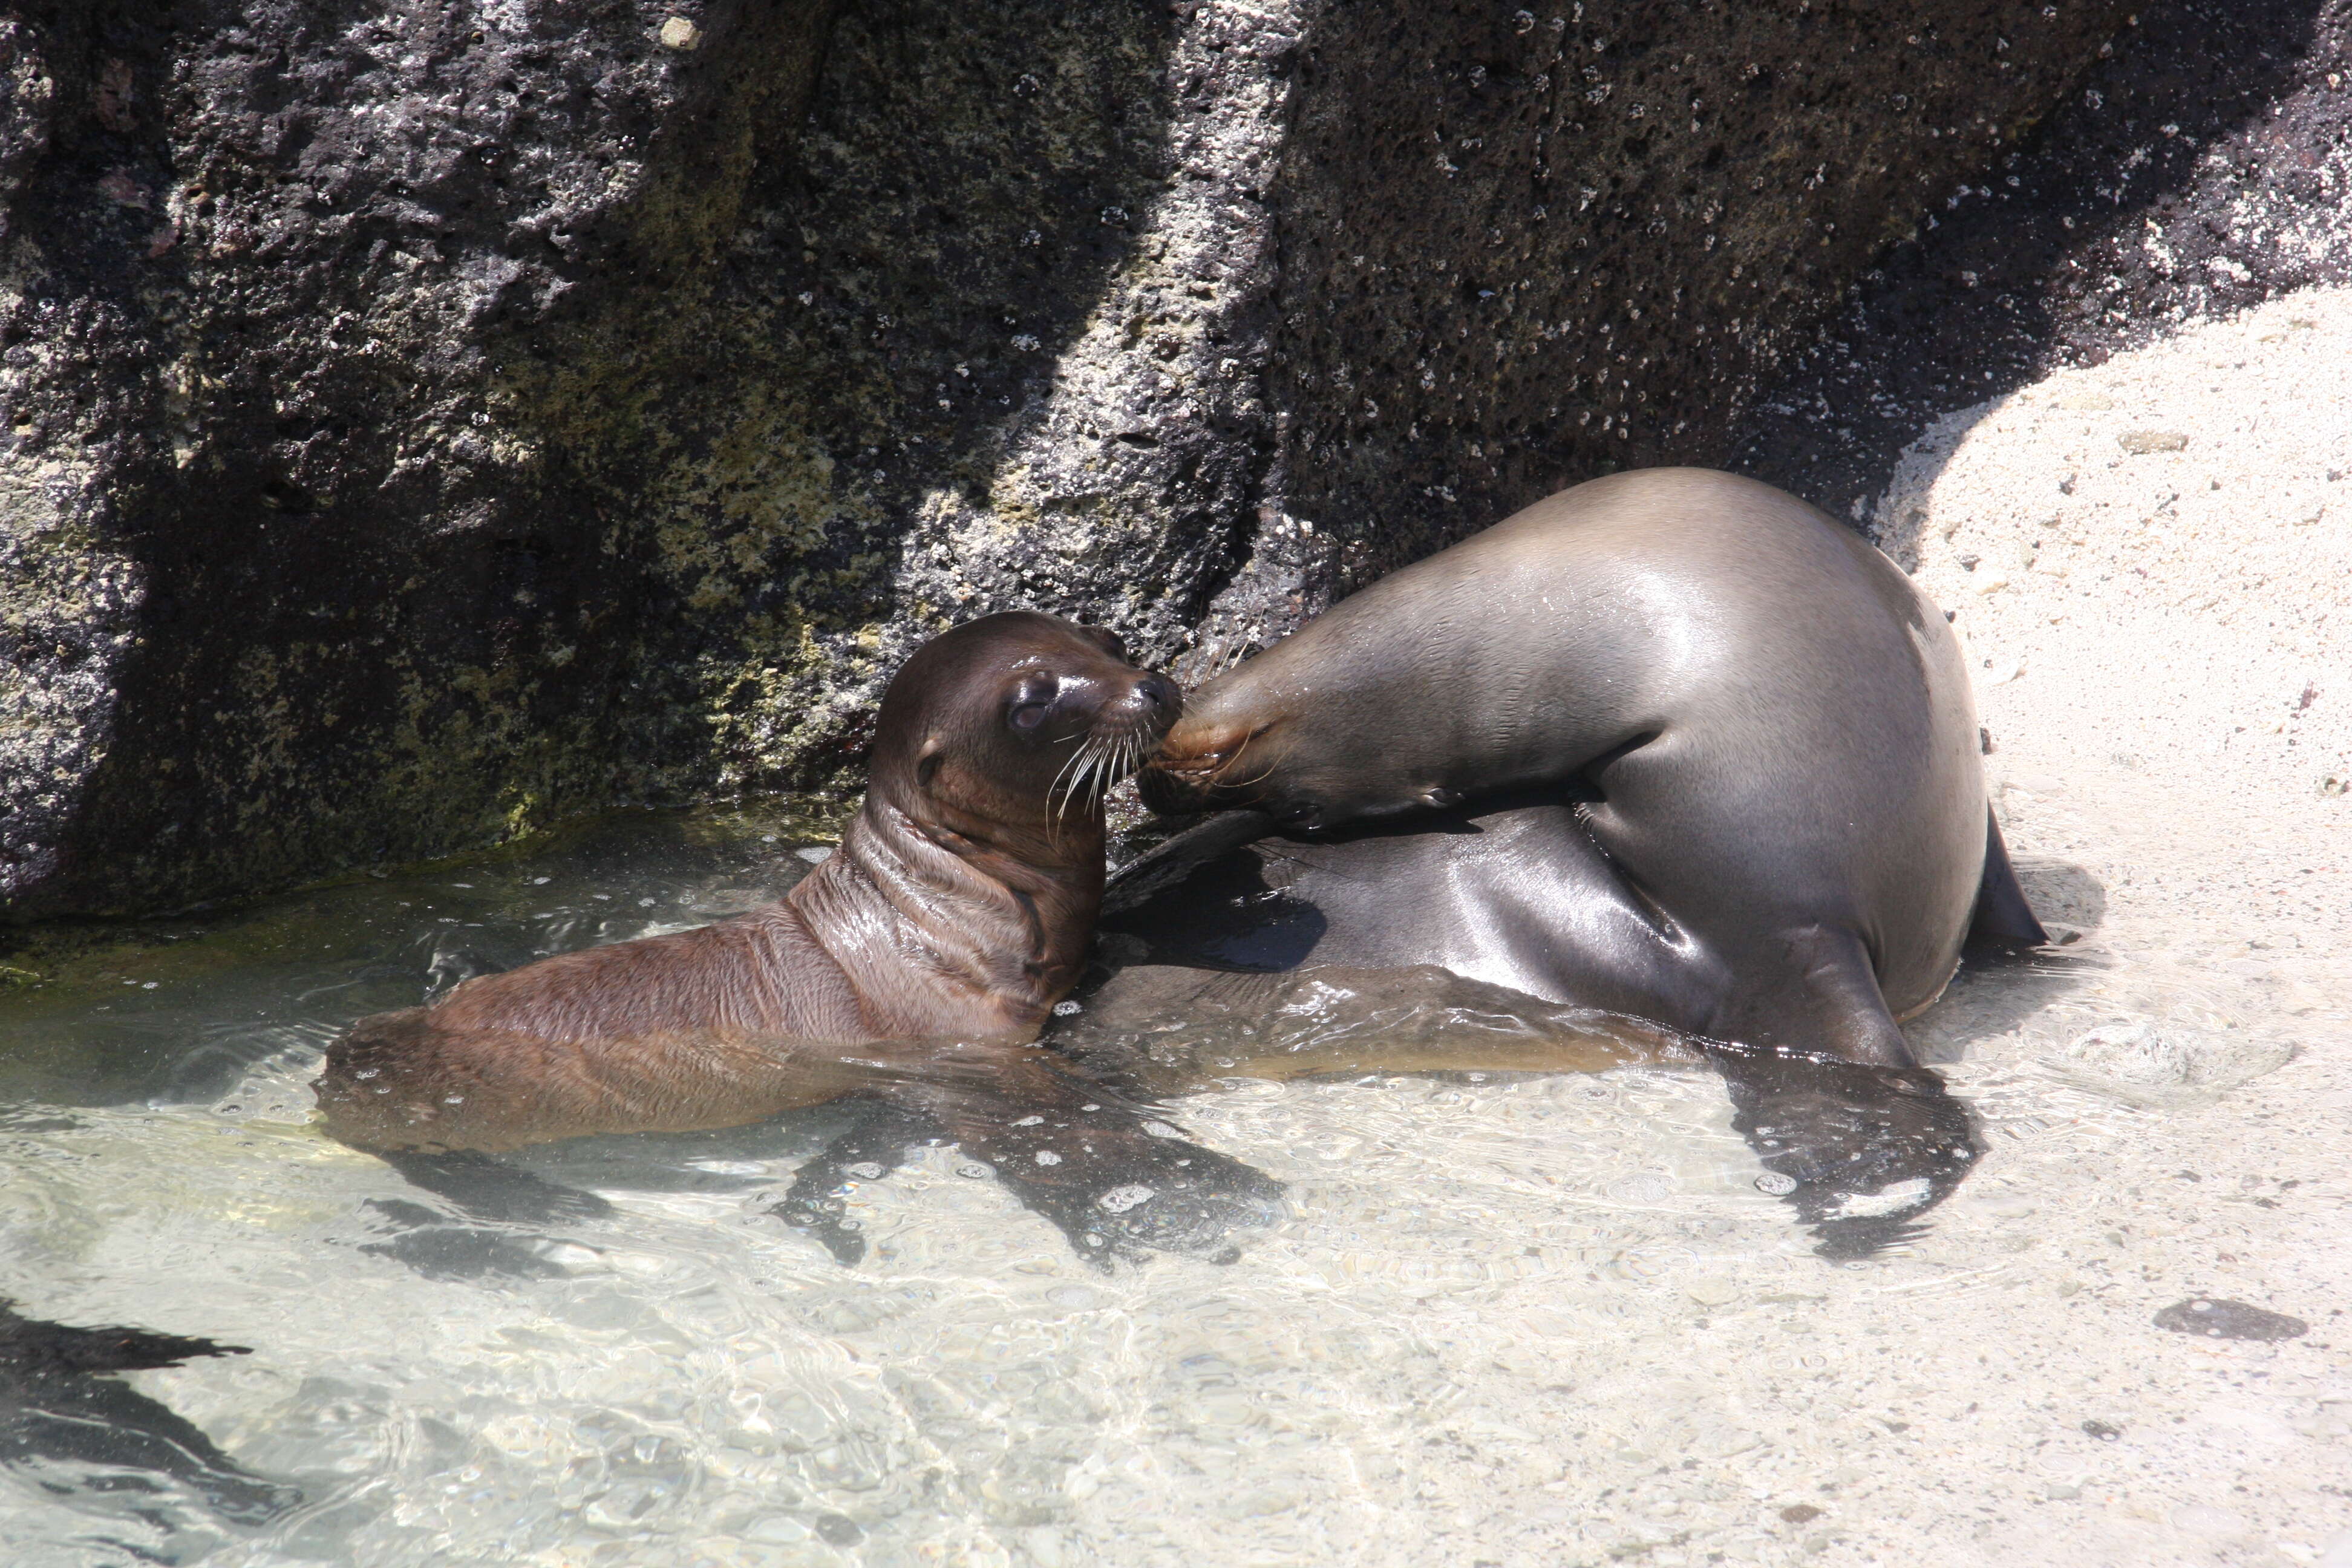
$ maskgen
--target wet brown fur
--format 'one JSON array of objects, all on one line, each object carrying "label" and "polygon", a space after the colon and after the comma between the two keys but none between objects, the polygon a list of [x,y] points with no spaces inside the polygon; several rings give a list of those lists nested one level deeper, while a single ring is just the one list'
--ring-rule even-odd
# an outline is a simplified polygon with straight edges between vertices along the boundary
[{"label": "wet brown fur", "polygon": [[[882,704],[866,796],[837,850],[777,903],[714,926],[560,955],[508,973],[470,979],[433,1005],[362,1018],[332,1047],[316,1090],[331,1132],[360,1148],[495,1151],[581,1133],[730,1126],[893,1079],[924,1079],[942,1058],[966,1070],[980,1057],[1015,1079],[1043,1071],[1025,1046],[1078,977],[1103,890],[1105,837],[1099,788],[1158,741],[1178,709],[1174,685],[1129,665],[1109,634],[1027,612],[990,616],[943,635],[918,651],[892,681]],[[1011,715],[1043,690],[1055,695],[1032,732],[1017,729]]]}]

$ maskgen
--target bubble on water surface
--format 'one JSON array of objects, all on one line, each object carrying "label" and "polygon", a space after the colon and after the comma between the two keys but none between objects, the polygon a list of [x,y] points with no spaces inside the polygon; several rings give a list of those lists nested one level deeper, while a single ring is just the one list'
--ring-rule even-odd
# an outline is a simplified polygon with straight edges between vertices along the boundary
[{"label": "bubble on water surface", "polygon": [[1611,1183],[1606,1189],[1608,1196],[1620,1202],[1638,1204],[1654,1204],[1664,1201],[1675,1193],[1675,1184],[1673,1178],[1662,1173],[1643,1172],[1622,1177]]}]

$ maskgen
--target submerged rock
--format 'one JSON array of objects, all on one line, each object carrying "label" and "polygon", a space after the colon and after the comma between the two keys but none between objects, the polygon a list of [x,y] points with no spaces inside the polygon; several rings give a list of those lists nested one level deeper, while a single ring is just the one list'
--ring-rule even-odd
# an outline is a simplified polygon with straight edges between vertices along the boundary
[{"label": "submerged rock", "polygon": [[2235,1300],[2217,1298],[2193,1298],[2166,1308],[2156,1314],[2154,1321],[2157,1327],[2178,1332],[2242,1341],[2273,1342],[2300,1337],[2309,1332],[2309,1324],[2302,1320]]}]

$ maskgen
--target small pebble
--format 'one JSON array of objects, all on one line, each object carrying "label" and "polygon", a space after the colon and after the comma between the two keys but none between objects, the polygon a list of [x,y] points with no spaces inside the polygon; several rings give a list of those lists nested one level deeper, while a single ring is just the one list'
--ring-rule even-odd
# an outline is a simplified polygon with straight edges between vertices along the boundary
[{"label": "small pebble", "polygon": [[660,28],[658,37],[663,47],[678,51],[690,51],[698,47],[701,39],[701,31],[695,23],[686,17],[674,16],[667,19]]}]

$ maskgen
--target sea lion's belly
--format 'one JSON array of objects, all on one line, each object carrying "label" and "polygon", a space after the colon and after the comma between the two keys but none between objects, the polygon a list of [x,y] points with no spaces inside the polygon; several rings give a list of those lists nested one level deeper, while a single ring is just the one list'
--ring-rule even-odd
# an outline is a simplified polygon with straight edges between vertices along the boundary
[{"label": "sea lion's belly", "polygon": [[1286,973],[1317,966],[1373,971],[1433,967],[1549,1003],[1628,1015],[1686,1032],[1702,1028],[1731,976],[1701,939],[1645,901],[1613,867],[1568,805],[1536,805],[1433,818],[1429,829],[1316,842],[1261,840],[1207,859],[1179,883],[1103,919],[1107,950],[1140,963],[1249,973]]}]

